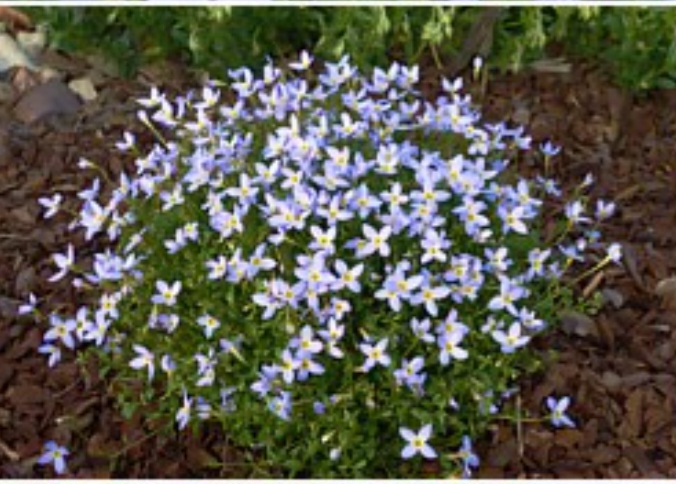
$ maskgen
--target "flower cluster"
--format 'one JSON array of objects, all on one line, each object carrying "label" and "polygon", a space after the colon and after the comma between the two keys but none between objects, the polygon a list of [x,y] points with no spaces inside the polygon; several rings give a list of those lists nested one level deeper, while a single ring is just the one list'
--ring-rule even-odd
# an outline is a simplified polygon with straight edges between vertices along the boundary
[{"label": "flower cluster", "polygon": [[[424,99],[418,89],[419,68],[396,64],[364,76],[345,58],[319,71],[307,52],[285,70],[268,63],[260,78],[246,68],[229,71],[227,84],[214,82],[173,101],[155,88],[141,103],[139,118],[160,140],[151,150],[143,153],[130,132],[116,147],[134,158],[133,172],[121,174],[111,194],[105,198],[100,178],[79,194],[83,204],[72,226],[84,230],[87,241],[107,235],[112,247],[95,254],[90,268],[78,264],[73,246],[53,257],[58,270],[50,280],[72,276],[72,285],[97,297],[69,318],[52,313],[41,351],[56,365],[63,349],[93,347],[120,377],[145,379],[149,393],[163,395],[156,404],[182,428],[204,419],[220,419],[242,445],[296,443],[273,460],[292,469],[307,471],[309,462],[327,462],[320,475],[379,472],[393,456],[436,458],[470,468],[478,464],[469,439],[497,409],[531,356],[527,349],[533,337],[550,326],[562,301],[561,283],[572,265],[596,259],[595,270],[619,256],[619,247],[601,245],[598,228],[615,206],[600,200],[592,215],[584,182],[567,204],[551,178],[524,179],[510,167],[523,151],[537,150],[523,129],[484,123],[470,97],[461,93],[462,80],[442,80],[442,93],[433,102]],[[562,223],[554,241],[543,241],[541,216],[545,198],[560,206]],[[57,216],[62,196],[40,199],[48,217]],[[540,148],[548,160],[558,149],[548,144]],[[399,434],[406,447],[388,439]],[[82,168],[101,169],[83,159]],[[35,300],[23,312],[35,311]],[[131,392],[128,400],[144,398]]]}]

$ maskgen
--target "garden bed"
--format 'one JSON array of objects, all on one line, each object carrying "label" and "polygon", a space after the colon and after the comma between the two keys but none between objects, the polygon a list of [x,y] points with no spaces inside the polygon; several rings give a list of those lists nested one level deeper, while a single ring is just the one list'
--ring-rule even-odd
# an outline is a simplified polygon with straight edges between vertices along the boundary
[{"label": "garden bed", "polygon": [[[543,398],[551,394],[573,396],[570,414],[579,424],[577,429],[555,430],[542,424],[515,426],[511,421],[480,441],[481,477],[676,477],[676,289],[659,297],[655,291],[658,283],[676,274],[676,92],[657,91],[637,100],[621,92],[593,67],[577,64],[569,74],[536,72],[490,78],[482,109],[490,119],[509,119],[526,127],[538,143],[546,138],[564,147],[556,165],[557,177],[570,185],[577,184],[590,171],[597,179],[593,194],[617,201],[621,213],[608,222],[606,237],[624,244],[625,269],[607,268],[598,282],[609,302],[594,319],[574,318],[562,330],[539,341],[538,348],[558,351],[558,359],[544,375],[524,381],[519,401],[524,410],[540,415]],[[46,440],[55,440],[71,449],[69,468],[74,477],[201,477],[268,476],[243,460],[220,429],[208,428],[200,437],[185,433],[175,438],[156,437],[139,416],[127,423],[119,416],[94,368],[84,372],[69,360],[50,371],[37,351],[43,329],[34,327],[29,318],[16,320],[15,311],[30,291],[46,299],[45,307],[76,306],[67,284],[45,283],[52,270],[51,255],[71,237],[62,219],[42,220],[37,198],[57,191],[71,195],[88,185],[76,164],[81,157],[104,163],[114,175],[124,164],[111,148],[125,129],[142,134],[146,129],[135,119],[133,98],[146,94],[150,83],[162,80],[164,74],[146,74],[146,83],[103,77],[97,80],[98,97],[73,113],[28,127],[15,119],[10,104],[0,105],[0,377],[0,474],[4,477],[35,477],[50,472],[34,464]],[[59,69],[74,71],[88,72],[86,65],[74,60]],[[177,91],[192,86],[188,76],[170,87]],[[425,77],[436,78],[437,72],[427,72]]]}]

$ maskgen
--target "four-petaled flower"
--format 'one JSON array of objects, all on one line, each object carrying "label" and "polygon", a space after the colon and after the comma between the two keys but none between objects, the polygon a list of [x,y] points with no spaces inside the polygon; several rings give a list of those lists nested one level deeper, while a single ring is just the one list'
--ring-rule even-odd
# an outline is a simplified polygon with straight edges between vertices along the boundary
[{"label": "four-petaled flower", "polygon": [[65,459],[69,454],[67,447],[60,446],[53,441],[49,441],[44,444],[43,453],[39,458],[37,462],[41,465],[46,465],[52,463],[57,474],[62,474],[66,472],[66,464]]},{"label": "four-petaled flower", "polygon": [[562,427],[566,426],[572,428],[576,427],[574,423],[565,413],[570,404],[570,398],[566,396],[558,400],[551,396],[546,399],[547,406],[551,413],[550,418],[551,423],[556,427]]},{"label": "four-petaled flower", "polygon": [[366,243],[358,253],[359,256],[364,257],[377,252],[383,257],[389,256],[391,250],[388,244],[388,240],[392,232],[392,228],[388,226],[383,227],[380,231],[376,231],[374,228],[367,224],[363,225],[363,232],[366,239]]},{"label": "four-petaled flower", "polygon": [[374,345],[367,343],[362,343],[359,347],[361,352],[368,358],[363,365],[363,370],[367,372],[377,365],[385,366],[386,367],[390,365],[391,359],[389,355],[386,352],[388,344],[388,340],[386,337]]},{"label": "four-petaled flower", "polygon": [[522,325],[515,321],[509,328],[508,332],[501,330],[492,331],[492,336],[496,342],[498,342],[501,346],[501,351],[504,353],[512,353],[521,347],[525,346],[530,340],[530,336],[522,334]]},{"label": "four-petaled flower", "polygon": [[156,293],[152,298],[152,302],[156,304],[161,304],[169,306],[174,306],[176,303],[176,299],[182,288],[182,281],[176,281],[170,285],[164,281],[160,280],[156,282],[157,295]]},{"label": "four-petaled flower", "polygon": [[405,427],[401,427],[399,430],[400,435],[408,444],[401,450],[401,457],[404,459],[409,459],[418,454],[419,454],[428,459],[433,459],[437,457],[437,452],[427,443],[432,434],[432,424],[427,424],[420,429],[417,433]]}]

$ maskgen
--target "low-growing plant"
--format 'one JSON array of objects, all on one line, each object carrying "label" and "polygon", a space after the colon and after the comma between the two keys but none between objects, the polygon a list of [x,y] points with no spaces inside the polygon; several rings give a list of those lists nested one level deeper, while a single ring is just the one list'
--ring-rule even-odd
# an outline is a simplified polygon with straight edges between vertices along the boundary
[{"label": "low-growing plant", "polygon": [[[259,79],[247,67],[229,71],[227,82],[215,82],[172,101],[156,89],[140,102],[139,118],[159,140],[149,152],[139,149],[131,132],[116,146],[134,160],[135,174],[122,174],[109,196],[103,197],[104,176],[78,195],[84,201],[73,222],[89,241],[107,236],[111,247],[94,254],[91,266],[77,263],[73,245],[53,258],[59,270],[51,280],[72,277],[73,285],[95,298],[71,316],[50,313],[42,351],[56,365],[64,348],[94,353],[111,380],[125,415],[143,409],[149,419],[167,420],[179,428],[199,428],[202,420],[220,421],[230,441],[255,453],[256,462],[299,476],[420,476],[423,459],[437,459],[444,473],[469,473],[479,463],[471,444],[497,418],[510,418],[500,410],[520,376],[537,368],[541,358],[530,348],[533,337],[555,326],[559,312],[586,304],[573,296],[570,268],[596,261],[580,280],[620,256],[619,246],[600,243],[599,225],[613,212],[614,205],[598,201],[594,215],[588,195],[589,177],[566,200],[547,172],[558,149],[549,143],[535,149],[522,128],[484,122],[470,97],[462,93],[462,80],[442,80],[442,94],[426,101],[418,90],[419,68],[395,64],[363,76],[346,58],[319,69],[306,51],[282,71],[270,62]],[[546,173],[532,180],[521,177],[515,168],[525,151],[539,150]],[[565,414],[569,399],[547,401],[554,425],[573,424]],[[556,230],[546,234],[542,212],[546,199],[559,212]],[[62,197],[40,199],[50,217],[58,213]],[[34,299],[21,310],[40,315]],[[106,172],[95,163],[84,159],[81,167]]]}]

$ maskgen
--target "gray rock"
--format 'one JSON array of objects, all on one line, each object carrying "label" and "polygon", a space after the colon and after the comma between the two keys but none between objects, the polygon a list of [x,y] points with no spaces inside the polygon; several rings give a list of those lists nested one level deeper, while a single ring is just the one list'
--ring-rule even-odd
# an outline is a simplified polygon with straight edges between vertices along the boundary
[{"label": "gray rock", "polygon": [[33,32],[28,32],[20,31],[17,35],[16,41],[27,54],[33,58],[37,58],[44,49],[46,45],[46,34],[43,30],[39,29]]},{"label": "gray rock", "polygon": [[26,67],[32,70],[36,70],[36,66],[25,51],[21,47],[11,36],[5,33],[0,33],[0,74],[7,71],[14,67],[21,66]]},{"label": "gray rock", "polygon": [[91,80],[87,76],[82,78],[76,79],[69,82],[68,87],[74,92],[79,95],[81,99],[87,102],[94,100],[97,96],[97,92]]},{"label": "gray rock", "polygon": [[58,80],[51,80],[43,84],[36,86],[29,90],[23,95],[14,108],[13,112],[15,117],[21,121],[28,124],[33,123],[48,116],[58,114],[72,114],[79,110],[81,103],[79,99],[65,84]]}]

